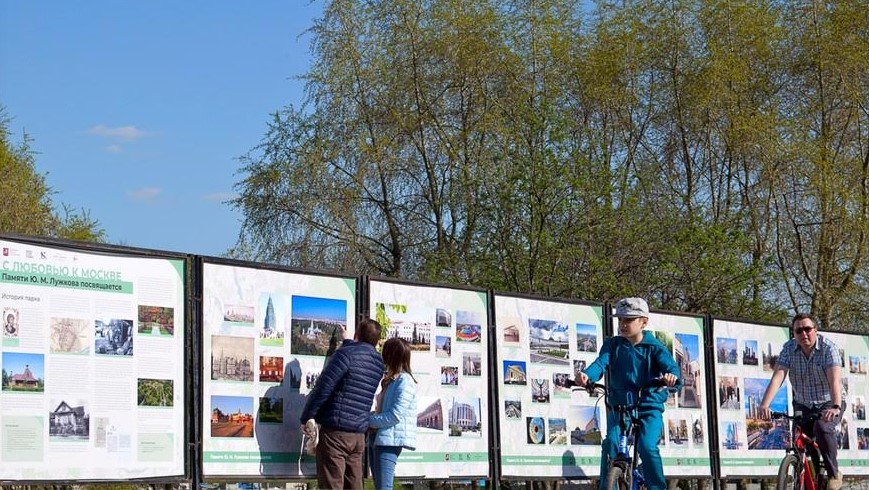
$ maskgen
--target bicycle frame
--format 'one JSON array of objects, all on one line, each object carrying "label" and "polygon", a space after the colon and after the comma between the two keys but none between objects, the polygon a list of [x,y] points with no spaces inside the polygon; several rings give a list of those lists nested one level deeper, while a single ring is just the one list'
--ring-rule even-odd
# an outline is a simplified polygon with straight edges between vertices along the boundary
[{"label": "bicycle frame", "polygon": [[[636,490],[645,484],[645,479],[637,464],[638,458],[638,451],[636,441],[640,419],[635,415],[643,389],[667,386],[659,380],[654,381],[642,387],[634,394],[633,399],[628,398],[628,405],[610,405],[607,400],[606,405],[609,409],[618,413],[620,434],[615,458],[608,461],[608,468],[615,467],[621,468],[622,472],[621,478],[625,487]],[[591,383],[586,386],[586,390],[592,393],[596,392],[604,394],[604,399],[608,400],[606,386],[598,383]],[[601,475],[605,479],[608,475]]]},{"label": "bicycle frame", "polygon": [[[815,462],[809,451],[813,451],[820,459],[819,447],[816,441],[802,430],[801,423],[804,417],[800,415],[790,416],[785,413],[773,412],[771,418],[783,418],[796,422],[792,432],[791,445],[785,450],[789,454],[793,454],[797,459],[796,488],[803,490],[822,490],[821,482],[823,465],[819,461]],[[817,420],[817,414],[811,414],[805,417],[806,421],[812,421]]]}]

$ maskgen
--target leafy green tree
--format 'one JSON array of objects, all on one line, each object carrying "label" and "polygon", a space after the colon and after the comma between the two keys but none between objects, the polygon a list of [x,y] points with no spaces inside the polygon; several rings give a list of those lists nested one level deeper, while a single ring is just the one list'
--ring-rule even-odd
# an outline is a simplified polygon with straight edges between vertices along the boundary
[{"label": "leafy green tree", "polygon": [[58,211],[52,200],[53,190],[46,181],[46,176],[37,172],[35,157],[30,138],[26,135],[20,143],[13,142],[9,133],[9,119],[5,114],[5,110],[0,106],[0,192],[4,197],[4,204],[0,209],[0,231],[38,236],[54,237],[90,241],[100,241],[104,239],[104,232],[99,226],[98,222],[92,219],[87,211],[77,211],[63,203]]}]

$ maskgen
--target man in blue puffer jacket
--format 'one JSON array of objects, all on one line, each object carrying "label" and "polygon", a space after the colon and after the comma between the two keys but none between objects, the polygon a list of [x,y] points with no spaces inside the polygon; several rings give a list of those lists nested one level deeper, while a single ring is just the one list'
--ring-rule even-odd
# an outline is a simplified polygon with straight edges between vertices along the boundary
[{"label": "man in blue puffer jacket", "polygon": [[369,425],[369,416],[374,396],[384,371],[384,365],[381,355],[374,349],[381,337],[381,324],[371,319],[365,319],[358,325],[354,340],[344,340],[343,345],[329,359],[309,396],[300,417],[303,432],[308,419],[314,419],[321,426],[316,453],[316,460],[319,489],[361,489],[363,480],[362,464],[365,442],[365,434]]},{"label": "man in blue puffer jacket", "polygon": [[[644,330],[648,322],[649,310],[646,301],[641,298],[624,298],[617,303],[615,317],[619,319],[618,336],[606,339],[601,347],[598,358],[577,376],[576,382],[584,386],[589,381],[598,381],[605,373],[609,374],[607,381],[608,404],[613,405],[626,405],[629,392],[634,394],[653,379],[660,378],[670,387],[680,389],[679,368],[670,352],[651,332]],[[643,463],[643,470],[646,486],[650,490],[663,490],[667,488],[657,442],[663,427],[662,415],[668,395],[667,390],[660,391],[646,389],[641,393],[637,412],[642,424],[639,428],[636,446]],[[608,409],[607,418],[607,435],[602,444],[600,490],[608,490],[605,483],[609,460],[616,457],[620,430],[617,413]]]}]

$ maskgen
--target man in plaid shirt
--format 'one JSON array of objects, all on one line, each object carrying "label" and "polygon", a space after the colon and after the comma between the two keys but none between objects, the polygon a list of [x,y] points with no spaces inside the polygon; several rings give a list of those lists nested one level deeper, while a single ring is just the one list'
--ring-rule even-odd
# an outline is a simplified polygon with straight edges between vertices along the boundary
[{"label": "man in plaid shirt", "polygon": [[814,427],[803,427],[804,431],[815,437],[828,475],[828,490],[839,490],[842,485],[842,475],[838,467],[835,429],[841,420],[844,409],[844,403],[842,389],[842,359],[838,347],[831,341],[818,333],[816,321],[809,314],[797,314],[791,322],[793,338],[785,343],[778,358],[769,384],[760,403],[760,410],[763,418],[768,419],[770,415],[769,405],[788,374],[793,390],[793,407],[795,412],[819,411],[821,418],[814,423]]}]

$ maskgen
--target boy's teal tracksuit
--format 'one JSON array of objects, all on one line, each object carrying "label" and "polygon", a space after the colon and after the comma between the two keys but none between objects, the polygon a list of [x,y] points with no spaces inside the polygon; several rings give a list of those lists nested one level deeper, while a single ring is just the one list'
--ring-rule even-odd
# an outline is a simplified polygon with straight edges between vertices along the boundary
[{"label": "boy's teal tracksuit", "polygon": [[[628,393],[635,397],[638,388],[666,373],[670,373],[680,378],[675,388],[681,387],[682,380],[679,369],[672,355],[662,343],[649,331],[644,331],[642,341],[635,346],[626,338],[619,336],[608,338],[603,342],[598,358],[584,370],[590,381],[598,381],[605,373],[609,374],[607,382],[608,401],[611,406],[628,404]],[[657,443],[663,428],[662,414],[668,394],[667,390],[654,391],[647,389],[641,394],[637,417],[643,422],[639,429],[636,445],[641,460],[646,485],[649,490],[665,490],[667,486],[663,473],[662,462]],[[620,432],[618,414],[607,409],[607,435],[602,444],[600,489],[605,490],[605,483],[609,460],[616,457]]]}]

